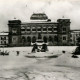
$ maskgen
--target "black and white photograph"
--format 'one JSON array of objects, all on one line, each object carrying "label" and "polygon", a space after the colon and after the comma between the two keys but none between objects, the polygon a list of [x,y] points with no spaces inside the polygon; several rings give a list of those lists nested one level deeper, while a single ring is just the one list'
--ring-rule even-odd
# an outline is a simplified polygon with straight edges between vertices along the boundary
[{"label": "black and white photograph", "polygon": [[80,80],[80,0],[0,0],[0,80]]}]

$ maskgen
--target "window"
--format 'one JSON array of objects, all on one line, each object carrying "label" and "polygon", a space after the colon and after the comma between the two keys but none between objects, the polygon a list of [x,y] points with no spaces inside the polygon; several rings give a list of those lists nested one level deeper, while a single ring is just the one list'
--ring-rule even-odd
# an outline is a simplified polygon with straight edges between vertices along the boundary
[{"label": "window", "polygon": [[63,36],[63,40],[66,40],[66,36]]},{"label": "window", "polygon": [[37,31],[41,31],[41,27],[37,27]]},{"label": "window", "polygon": [[22,29],[22,31],[25,31],[25,29]]},{"label": "window", "polygon": [[41,28],[39,28],[38,31],[41,31]]},{"label": "window", "polygon": [[53,40],[52,36],[49,36],[49,42],[52,42]]},{"label": "window", "polygon": [[43,31],[47,31],[47,30],[46,26],[44,29],[43,27]]},{"label": "window", "polygon": [[48,31],[52,31],[52,27],[48,27]]},{"label": "window", "polygon": [[66,31],[66,28],[63,28],[63,31]]},{"label": "window", "polygon": [[46,44],[47,42],[47,37],[45,36],[44,35],[43,40]]},{"label": "window", "polygon": [[27,31],[30,31],[30,29],[27,29]]},{"label": "window", "polygon": [[32,29],[32,31],[36,31],[36,29]]},{"label": "window", "polygon": [[72,34],[69,36],[72,37]]},{"label": "window", "polygon": [[58,36],[56,34],[54,37],[54,41],[58,41]]},{"label": "window", "polygon": [[17,31],[14,27],[12,30],[12,33],[17,33]]},{"label": "window", "polygon": [[13,40],[14,41],[17,39],[14,37]]},{"label": "window", "polygon": [[1,44],[3,44],[3,41],[1,41]]},{"label": "window", "polygon": [[49,31],[52,31],[52,28],[48,28]]},{"label": "window", "polygon": [[26,26],[21,26],[21,29],[25,29]]},{"label": "window", "polygon": [[36,31],[36,28],[34,27],[32,27],[32,31]]},{"label": "window", "polygon": [[35,43],[36,41],[36,37],[34,35],[32,38],[32,43]]},{"label": "window", "polygon": [[26,30],[28,31],[31,31],[31,28],[29,27],[28,26]]},{"label": "window", "polygon": [[2,36],[1,39],[2,40],[3,40]]},{"label": "window", "polygon": [[4,37],[4,40],[6,40],[6,37]]},{"label": "window", "polygon": [[70,39],[71,42],[74,40]]},{"label": "window", "polygon": [[55,26],[54,31],[55,32],[57,32],[57,28]]},{"label": "window", "polygon": [[25,26],[22,26],[21,29],[21,31],[25,31]]},{"label": "window", "polygon": [[4,44],[6,44],[6,41],[4,41]]}]

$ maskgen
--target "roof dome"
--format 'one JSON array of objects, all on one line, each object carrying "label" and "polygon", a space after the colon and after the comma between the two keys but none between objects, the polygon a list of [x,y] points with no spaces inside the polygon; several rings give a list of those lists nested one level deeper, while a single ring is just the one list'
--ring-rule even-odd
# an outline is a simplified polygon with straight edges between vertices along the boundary
[{"label": "roof dome", "polygon": [[32,20],[47,20],[48,18],[46,14],[44,13],[33,13],[30,18]]}]

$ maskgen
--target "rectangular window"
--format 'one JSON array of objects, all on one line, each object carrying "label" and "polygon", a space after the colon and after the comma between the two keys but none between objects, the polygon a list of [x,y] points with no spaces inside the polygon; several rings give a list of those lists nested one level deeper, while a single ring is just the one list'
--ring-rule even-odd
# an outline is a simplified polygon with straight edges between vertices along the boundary
[{"label": "rectangular window", "polygon": [[2,36],[1,39],[2,40],[3,40]]},{"label": "rectangular window", "polygon": [[37,31],[41,31],[41,27],[40,29],[39,27]]},{"label": "rectangular window", "polygon": [[47,30],[46,26],[44,29],[43,27],[43,31],[47,31]]},{"label": "rectangular window", "polygon": [[52,27],[48,27],[48,31],[52,31]]},{"label": "rectangular window", "polygon": [[3,44],[3,41],[1,41],[1,44]]},{"label": "rectangular window", "polygon": [[15,33],[16,34],[17,33],[17,29],[13,28],[12,31],[13,35]]},{"label": "rectangular window", "polygon": [[72,42],[72,39],[69,40]]},{"label": "rectangular window", "polygon": [[27,31],[30,31],[30,29],[27,29]]},{"label": "rectangular window", "polygon": [[54,31],[57,31],[57,28],[54,28]]},{"label": "rectangular window", "polygon": [[4,40],[6,40],[6,37],[4,37]]},{"label": "rectangular window", "polygon": [[41,31],[41,27],[37,27],[37,31]]},{"label": "rectangular window", "polygon": [[25,31],[25,29],[21,29],[21,31]]},{"label": "rectangular window", "polygon": [[49,31],[52,31],[52,28],[48,28]]},{"label": "rectangular window", "polygon": [[36,31],[36,29],[32,29],[32,31]]},{"label": "rectangular window", "polygon": [[54,32],[57,32],[57,27],[55,27],[54,30]]},{"label": "rectangular window", "polygon": [[66,36],[63,36],[63,40],[66,40]]},{"label": "rectangular window", "polygon": [[63,31],[66,31],[66,28],[63,28]]},{"label": "rectangular window", "polygon": [[32,31],[36,31],[36,27],[32,27]]},{"label": "rectangular window", "polygon": [[72,37],[72,34],[69,36]]},{"label": "rectangular window", "polygon": [[21,29],[25,29],[25,26],[21,26]]},{"label": "rectangular window", "polygon": [[6,41],[4,41],[4,44],[6,44]]}]

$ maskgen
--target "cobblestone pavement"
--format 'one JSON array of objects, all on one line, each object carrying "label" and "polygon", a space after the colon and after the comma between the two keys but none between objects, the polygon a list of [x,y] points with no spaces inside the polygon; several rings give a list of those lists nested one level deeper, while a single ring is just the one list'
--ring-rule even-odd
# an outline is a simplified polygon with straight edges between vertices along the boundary
[{"label": "cobblestone pavement", "polygon": [[[1,56],[0,59],[0,80],[80,80],[80,67],[71,67],[68,65],[67,64],[67,63],[71,64],[72,63],[73,65],[72,61],[75,62],[74,64],[76,65],[75,63],[80,62],[80,59],[75,59],[77,60],[71,59],[71,55],[70,57],[68,54],[69,58],[66,56],[64,56],[64,55],[56,60],[57,59],[33,59],[25,58],[25,57],[21,55],[19,56],[9,56],[11,57],[7,56],[3,56],[5,57]],[[55,66],[55,62],[56,63],[60,64],[60,62],[67,65],[63,66],[64,65],[58,65],[56,64]],[[70,62],[71,60],[71,63],[68,62]],[[66,57],[66,61],[65,59]]]},{"label": "cobblestone pavement", "polygon": [[[80,71],[79,73],[77,69],[77,71],[74,69],[63,67],[59,68],[55,66],[53,68],[55,69],[51,70],[53,69],[49,70],[48,67],[45,69],[44,68],[40,70],[36,67],[35,69],[33,65],[32,67],[28,68],[19,68],[7,70],[8,69],[0,70],[0,80],[80,80]],[[47,68],[47,72],[46,70]]]}]

